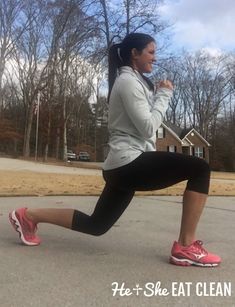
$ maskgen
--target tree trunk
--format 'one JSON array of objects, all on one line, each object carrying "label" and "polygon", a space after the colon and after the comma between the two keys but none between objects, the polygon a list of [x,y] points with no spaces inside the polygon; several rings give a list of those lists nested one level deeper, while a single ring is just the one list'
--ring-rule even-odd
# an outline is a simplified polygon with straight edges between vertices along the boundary
[{"label": "tree trunk", "polygon": [[56,159],[59,159],[59,155],[60,143],[60,128],[57,128],[56,139],[56,151],[55,155]]},{"label": "tree trunk", "polygon": [[27,118],[28,119],[26,123],[25,131],[24,148],[23,155],[26,159],[27,158],[30,156],[30,140],[32,127],[33,117],[33,109],[34,105],[32,104],[31,103],[28,110],[29,114]]},{"label": "tree trunk", "polygon": [[47,141],[45,146],[44,157],[44,162],[46,162],[48,158],[49,144],[50,140],[51,126],[51,112],[49,109],[49,116],[47,128]]},{"label": "tree trunk", "polygon": [[66,110],[66,99],[64,96],[63,107],[63,161],[66,162],[67,162],[67,127]]}]

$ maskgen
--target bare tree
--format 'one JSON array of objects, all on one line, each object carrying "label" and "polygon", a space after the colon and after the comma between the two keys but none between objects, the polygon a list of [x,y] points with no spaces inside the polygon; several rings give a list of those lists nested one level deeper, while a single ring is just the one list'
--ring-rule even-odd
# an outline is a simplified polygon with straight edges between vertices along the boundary
[{"label": "bare tree", "polygon": [[106,55],[107,50],[113,42],[118,41],[131,32],[143,31],[147,31],[152,34],[159,34],[163,35],[164,31],[170,26],[167,23],[160,19],[158,11],[159,5],[163,3],[163,0],[148,0],[144,1],[140,0],[124,0],[120,1],[102,0],[92,1],[92,9],[88,10],[90,14],[95,16],[99,23],[98,27],[104,38],[100,47],[100,55]]},{"label": "bare tree", "polygon": [[83,1],[64,1],[61,6],[55,20],[55,28],[60,34],[57,38],[57,61],[56,78],[59,90],[58,97],[62,105],[63,137],[63,159],[67,161],[67,123],[71,115],[71,113],[68,106],[70,102],[71,90],[72,78],[74,69],[73,66],[79,55],[85,53],[87,47],[92,38],[97,32],[92,23],[93,20],[85,15],[81,8]]},{"label": "bare tree", "polygon": [[123,26],[126,30],[126,34],[129,34],[131,32],[136,32],[140,29],[148,28],[151,33],[159,33],[164,31],[168,26],[165,22],[162,21],[158,12],[159,5],[164,2],[161,0],[154,0],[156,1],[148,0],[144,1],[140,0],[123,0],[123,4],[125,9],[125,14],[126,20],[123,24]]},{"label": "bare tree", "polygon": [[187,101],[187,117],[190,124],[197,128],[202,135],[206,138],[208,138],[212,121],[217,117],[220,111],[222,103],[231,92],[230,82],[225,73],[226,61],[226,57],[222,56],[218,57],[213,57],[203,52],[199,52],[194,55],[185,55],[182,64],[184,72],[184,80],[183,99]]},{"label": "bare tree", "polygon": [[15,44],[17,40],[21,37],[25,30],[27,26],[27,22],[22,22],[20,26],[17,23],[17,18],[19,17],[21,10],[23,6],[23,2],[19,0],[14,0],[10,1],[6,0],[2,0],[0,3],[0,115],[3,105],[3,97],[2,93],[4,72],[6,67],[6,63],[11,59]]},{"label": "bare tree", "polygon": [[17,73],[22,93],[23,102],[25,107],[25,128],[24,147],[23,152],[25,157],[29,157],[30,153],[30,141],[33,119],[34,110],[37,99],[38,92],[43,88],[43,83],[44,73],[42,60],[44,55],[42,51],[41,36],[44,25],[44,17],[41,13],[41,9],[40,2],[35,3],[30,1],[24,7],[21,12],[25,19],[29,25],[28,27],[15,43],[14,58],[17,64]]},{"label": "bare tree", "polygon": [[155,69],[151,78],[153,83],[156,84],[161,80],[166,79],[171,80],[174,86],[173,96],[169,103],[169,107],[166,116],[166,120],[171,122],[179,126],[184,126],[184,110],[183,95],[182,95],[184,87],[184,72],[181,68],[181,58],[171,55],[166,56],[168,57],[164,57],[158,60],[155,65],[156,71]]},{"label": "bare tree", "polygon": [[223,102],[223,107],[221,117],[216,120],[218,121],[214,123],[212,131],[213,132],[211,156],[212,156],[213,166],[218,169],[223,170],[235,171],[235,63],[234,65],[235,54],[229,54],[227,58],[226,73],[226,77],[230,82],[230,87],[231,89],[230,93]]}]

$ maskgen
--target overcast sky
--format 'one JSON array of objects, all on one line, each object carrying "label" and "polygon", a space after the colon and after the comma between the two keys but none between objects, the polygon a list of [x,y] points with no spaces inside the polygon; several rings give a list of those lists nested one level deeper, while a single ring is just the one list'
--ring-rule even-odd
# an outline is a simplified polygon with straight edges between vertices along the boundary
[{"label": "overcast sky", "polygon": [[235,0],[165,0],[165,4],[161,8],[161,15],[172,23],[174,23],[174,26],[172,30],[173,35],[172,40],[173,46],[180,49],[184,48],[188,50],[197,50],[203,48],[210,49],[212,52],[218,50],[235,51]]}]

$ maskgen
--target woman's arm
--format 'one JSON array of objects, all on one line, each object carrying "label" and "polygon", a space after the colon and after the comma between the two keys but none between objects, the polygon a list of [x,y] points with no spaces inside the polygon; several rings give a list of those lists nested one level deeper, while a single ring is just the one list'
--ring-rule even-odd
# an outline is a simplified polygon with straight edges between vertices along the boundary
[{"label": "woman's arm", "polygon": [[163,81],[159,85],[157,92],[154,96],[154,101],[153,106],[151,111],[144,89],[141,83],[135,79],[127,81],[123,79],[119,84],[119,92],[125,109],[129,117],[141,135],[145,138],[150,138],[154,135],[161,124],[165,115],[166,111],[168,107],[169,101],[172,95],[172,91],[173,87],[171,89],[170,84],[172,85],[170,81]]}]

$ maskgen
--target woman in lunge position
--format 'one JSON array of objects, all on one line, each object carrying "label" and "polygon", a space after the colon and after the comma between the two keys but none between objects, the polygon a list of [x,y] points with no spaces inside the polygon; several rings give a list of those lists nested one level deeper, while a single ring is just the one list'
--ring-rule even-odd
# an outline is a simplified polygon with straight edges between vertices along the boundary
[{"label": "woman in lunge position", "polygon": [[173,243],[170,258],[170,262],[177,265],[217,266],[221,261],[219,256],[208,253],[202,246],[202,242],[195,238],[196,228],[207,198],[210,178],[210,170],[208,164],[202,159],[177,153],[163,152],[157,152],[155,147],[156,139],[156,132],[163,120],[173,91],[173,85],[169,80],[162,81],[155,85],[149,81],[144,74],[152,72],[153,64],[156,60],[155,56],[156,42],[151,36],[141,33],[131,33],[125,37],[121,44],[114,44],[109,51],[109,121],[108,125],[110,136],[109,144],[110,148],[108,156],[103,165],[103,174],[106,184],[93,212],[90,216],[82,212],[72,209],[39,209],[21,208],[9,213],[10,220],[16,231],[20,232],[20,237],[25,245],[40,245],[40,238],[36,235],[37,225],[41,223],[49,223],[61,226],[80,232],[96,236],[100,236],[109,230],[123,213],[133,198],[135,191],[163,189],[182,181],[187,180],[187,185],[183,197],[183,205],[180,234],[177,241]]}]

